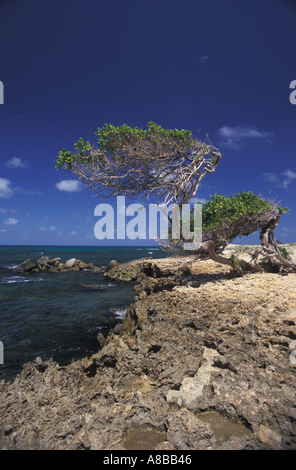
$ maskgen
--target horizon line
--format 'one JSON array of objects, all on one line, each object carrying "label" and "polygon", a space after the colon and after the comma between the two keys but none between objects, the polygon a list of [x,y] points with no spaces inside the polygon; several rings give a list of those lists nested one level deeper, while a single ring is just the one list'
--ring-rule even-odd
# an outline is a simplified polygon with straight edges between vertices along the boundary
[{"label": "horizon line", "polygon": [[[48,244],[40,245],[35,244],[29,245],[9,244],[1,245],[0,243],[0,247],[15,247],[13,246],[22,247],[72,247],[84,247],[97,248],[112,247],[112,248],[116,247],[135,248],[140,247],[155,248],[155,247],[155,245],[108,245],[59,245],[46,245]],[[160,248],[161,247],[156,247],[156,248]]]}]

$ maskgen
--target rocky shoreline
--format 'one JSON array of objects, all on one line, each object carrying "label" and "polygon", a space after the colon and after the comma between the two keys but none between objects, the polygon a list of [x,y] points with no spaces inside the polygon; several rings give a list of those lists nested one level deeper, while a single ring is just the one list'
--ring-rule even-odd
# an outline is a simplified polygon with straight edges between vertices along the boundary
[{"label": "rocky shoreline", "polygon": [[[155,260],[147,258],[122,265],[116,265],[104,274],[112,280],[130,280],[135,283],[135,302],[128,308],[124,321],[105,338],[101,338],[102,349],[96,354],[63,367],[52,361],[44,362],[39,358],[27,365],[12,383],[0,382],[0,449],[83,449],[126,450],[133,449],[180,450],[231,449],[296,450],[296,366],[292,350],[296,348],[296,274],[251,273],[239,278],[226,266],[219,265],[210,260],[191,262],[185,259],[170,258]],[[289,251],[294,258],[295,245],[290,245]],[[242,249],[231,246],[230,251]]]},{"label": "rocky shoreline", "polygon": [[26,273],[34,273],[45,272],[47,271],[52,273],[67,272],[88,271],[101,272],[103,268],[99,268],[92,263],[85,264],[82,260],[78,260],[74,258],[68,260],[64,263],[61,263],[61,258],[58,257],[51,259],[47,256],[43,256],[37,260],[32,260],[28,259],[19,265],[14,268],[14,272],[23,274]]}]

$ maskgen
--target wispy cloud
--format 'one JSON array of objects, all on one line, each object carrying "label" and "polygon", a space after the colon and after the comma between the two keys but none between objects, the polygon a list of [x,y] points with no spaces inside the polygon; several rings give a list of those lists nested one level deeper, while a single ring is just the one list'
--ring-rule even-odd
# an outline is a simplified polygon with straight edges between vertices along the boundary
[{"label": "wispy cloud", "polygon": [[16,187],[12,189],[16,192],[25,195],[37,195],[41,196],[43,193],[40,191],[35,189],[35,188],[28,190],[24,189],[21,187]]},{"label": "wispy cloud", "polygon": [[58,183],[56,183],[56,187],[61,191],[64,191],[72,193],[73,192],[78,192],[82,190],[83,188],[83,187],[80,181],[74,180],[63,180]]},{"label": "wispy cloud", "polygon": [[263,174],[262,177],[264,180],[270,183],[275,184],[280,188],[285,188],[286,190],[295,179],[296,181],[296,172],[292,171],[288,169],[281,173],[268,173],[268,172]]},{"label": "wispy cloud", "polygon": [[273,173],[267,173],[269,172],[262,174],[262,178],[266,181],[270,183],[278,183],[279,181],[279,176],[277,174]]},{"label": "wispy cloud", "polygon": [[284,237],[289,235],[290,231],[291,230],[289,230],[284,227],[282,227],[281,230],[281,236],[285,236]]},{"label": "wispy cloud", "polygon": [[0,178],[0,197],[5,198],[9,198],[13,196],[14,192],[11,187],[11,182],[8,180],[4,178]]},{"label": "wispy cloud", "polygon": [[71,235],[73,236],[77,236],[77,232],[75,231],[71,231]]},{"label": "wispy cloud", "polygon": [[281,187],[286,188],[291,184],[293,180],[296,180],[296,172],[294,172],[288,169],[284,173],[283,171],[283,176],[285,176],[285,178],[281,185]]},{"label": "wispy cloud", "polygon": [[51,232],[56,230],[56,227],[52,226],[48,228],[46,228],[42,226],[43,227],[39,227],[39,230],[42,231],[51,231]]},{"label": "wispy cloud", "polygon": [[9,225],[16,225],[18,221],[17,219],[13,218],[8,218],[4,223],[4,224]]},{"label": "wispy cloud", "polygon": [[21,187],[11,187],[11,183],[8,179],[4,178],[0,178],[0,198],[8,198],[12,197],[15,193],[19,193],[25,195],[43,195],[41,194],[43,193],[38,190],[34,189],[28,190],[24,189]]},{"label": "wispy cloud", "polygon": [[236,149],[240,148],[247,139],[262,139],[266,142],[271,142],[270,138],[273,134],[273,132],[265,131],[259,131],[256,127],[248,126],[240,126],[232,127],[228,126],[224,126],[217,130],[219,136],[222,140],[221,145],[231,148]]},{"label": "wispy cloud", "polygon": [[206,64],[206,62],[211,58],[208,56],[201,56],[199,59],[199,61],[201,68],[204,68]]},{"label": "wispy cloud", "polygon": [[20,158],[14,157],[12,159],[7,161],[6,164],[7,167],[12,169],[21,168],[25,169],[26,168],[29,166],[29,163],[26,161],[21,160]]}]

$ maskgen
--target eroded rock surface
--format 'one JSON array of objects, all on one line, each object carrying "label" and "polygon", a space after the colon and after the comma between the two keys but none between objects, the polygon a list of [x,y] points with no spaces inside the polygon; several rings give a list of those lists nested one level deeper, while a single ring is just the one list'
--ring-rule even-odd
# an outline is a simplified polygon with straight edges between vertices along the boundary
[{"label": "eroded rock surface", "polygon": [[[133,430],[148,428],[154,448],[161,450],[236,449],[287,449],[296,450],[296,366],[291,359],[291,345],[296,343],[296,274],[248,274],[239,278],[235,277],[226,266],[220,266],[210,261],[201,261],[182,271],[177,265],[174,274],[159,278],[146,276],[141,285],[137,285],[135,303],[129,307],[121,330],[107,338],[106,344],[97,354],[63,367],[53,362],[43,363],[41,359],[27,365],[12,384],[2,383],[0,387],[0,449],[127,449],[127,441]],[[235,424],[227,433],[220,433],[222,419]],[[168,272],[172,266],[156,260]],[[205,419],[207,413],[212,412],[211,420]]]},{"label": "eroded rock surface", "polygon": [[73,258],[63,263],[60,262],[61,258],[57,258],[51,259],[47,256],[43,256],[36,261],[28,259],[19,265],[14,268],[14,272],[19,273],[36,273],[46,271],[54,273],[70,271],[83,271],[87,270],[91,271],[100,272],[103,270],[92,263],[87,264],[80,260]]}]

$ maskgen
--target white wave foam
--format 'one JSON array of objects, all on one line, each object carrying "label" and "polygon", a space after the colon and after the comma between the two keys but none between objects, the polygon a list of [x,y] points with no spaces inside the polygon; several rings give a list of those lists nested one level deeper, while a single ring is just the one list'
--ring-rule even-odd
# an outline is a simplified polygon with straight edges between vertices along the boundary
[{"label": "white wave foam", "polygon": [[41,278],[34,279],[30,279],[20,276],[14,276],[12,277],[6,277],[2,278],[1,283],[10,284],[18,283],[33,282],[39,282],[45,280]]},{"label": "white wave foam", "polygon": [[124,318],[127,310],[127,308],[123,309],[119,308],[111,308],[108,310],[116,316],[116,317],[120,318]]},{"label": "white wave foam", "polygon": [[1,268],[12,269],[14,269],[18,266],[16,265],[1,265]]}]

